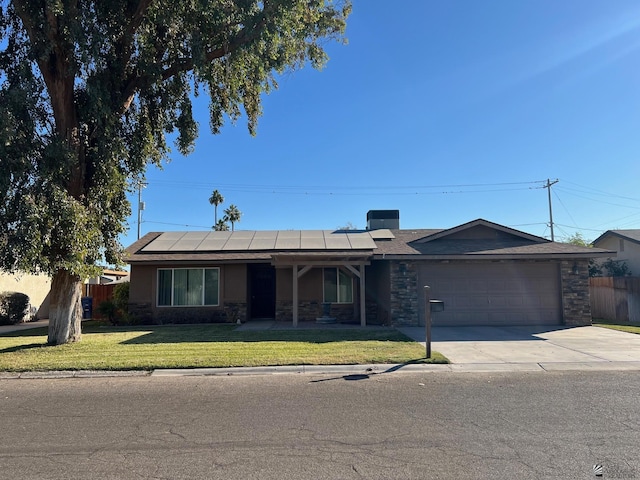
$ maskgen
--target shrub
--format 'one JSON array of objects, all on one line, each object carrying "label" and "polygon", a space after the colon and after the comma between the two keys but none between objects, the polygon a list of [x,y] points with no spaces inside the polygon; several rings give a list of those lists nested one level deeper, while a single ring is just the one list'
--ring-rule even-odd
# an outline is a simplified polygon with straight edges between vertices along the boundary
[{"label": "shrub", "polygon": [[128,307],[129,299],[129,282],[125,282],[115,285],[113,292],[113,301],[117,308],[122,310],[126,312]]},{"label": "shrub", "polygon": [[0,324],[15,324],[24,322],[29,313],[29,306],[30,300],[27,294],[17,292],[4,292],[0,294]]},{"label": "shrub", "polygon": [[118,324],[118,309],[116,305],[113,301],[109,300],[105,300],[98,305],[97,310],[102,316],[107,318],[112,325],[117,326]]},{"label": "shrub", "polygon": [[631,272],[626,262],[622,261],[613,260],[612,258],[607,258],[603,265],[609,273],[609,276],[616,277],[626,276],[630,276]]}]

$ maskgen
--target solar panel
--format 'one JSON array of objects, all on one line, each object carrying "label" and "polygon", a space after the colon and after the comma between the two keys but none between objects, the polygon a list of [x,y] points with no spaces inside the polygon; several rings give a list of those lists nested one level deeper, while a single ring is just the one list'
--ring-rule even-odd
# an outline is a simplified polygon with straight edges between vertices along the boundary
[{"label": "solar panel", "polygon": [[347,233],[347,237],[350,243],[352,249],[372,249],[376,248],[375,243],[371,237],[367,232],[361,232],[357,233]]},{"label": "solar panel", "polygon": [[284,250],[296,249],[300,249],[300,231],[279,231],[276,241],[275,248],[277,250],[281,249]]},{"label": "solar panel", "polygon": [[351,245],[346,233],[336,233],[332,231],[326,231],[324,232],[326,248],[329,249],[351,249]]},{"label": "solar panel", "polygon": [[231,235],[231,232],[223,231],[213,231],[208,233],[207,237],[202,241],[196,249],[198,251],[213,251],[222,250],[222,249]]},{"label": "solar panel", "polygon": [[209,232],[203,231],[197,231],[195,232],[187,232],[179,239],[168,249],[171,251],[191,251],[196,250],[198,246],[207,236]]},{"label": "solar panel", "polygon": [[183,252],[196,251],[200,252],[258,250],[367,250],[376,248],[373,238],[386,238],[385,234],[393,236],[389,230],[363,231],[352,231],[312,230],[306,231],[292,230],[282,231],[239,231],[235,232],[221,231],[164,232],[142,249],[143,252],[166,252],[179,251]]},{"label": "solar panel", "polygon": [[381,239],[379,240],[387,239],[391,239],[395,238],[394,234],[388,229],[375,229],[377,230],[372,230],[368,231],[368,232],[373,239]]}]

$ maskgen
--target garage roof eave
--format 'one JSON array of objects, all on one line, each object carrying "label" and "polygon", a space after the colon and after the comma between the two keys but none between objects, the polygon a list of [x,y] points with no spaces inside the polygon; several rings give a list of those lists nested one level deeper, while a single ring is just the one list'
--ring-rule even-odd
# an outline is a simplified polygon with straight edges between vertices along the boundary
[{"label": "garage roof eave", "polygon": [[612,257],[616,256],[616,252],[595,252],[590,254],[582,253],[556,253],[534,254],[469,254],[447,255],[394,254],[377,254],[373,256],[373,260],[566,260],[580,259],[603,258]]}]

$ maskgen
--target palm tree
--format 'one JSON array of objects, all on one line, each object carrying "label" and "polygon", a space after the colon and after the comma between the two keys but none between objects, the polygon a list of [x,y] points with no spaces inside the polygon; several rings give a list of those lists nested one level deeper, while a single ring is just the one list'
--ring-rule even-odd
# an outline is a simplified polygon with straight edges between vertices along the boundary
[{"label": "palm tree", "polygon": [[216,222],[216,223],[213,227],[214,230],[217,231],[227,231],[230,229],[229,228],[225,220],[221,219]]},{"label": "palm tree", "polygon": [[224,220],[231,223],[231,230],[234,231],[234,223],[239,222],[242,214],[235,205],[232,204],[224,211],[225,215]]},{"label": "palm tree", "polygon": [[217,213],[217,209],[218,205],[224,202],[224,198],[220,192],[216,189],[217,190],[214,190],[209,198],[209,203],[213,205],[214,205],[214,222],[216,226],[218,224]]}]

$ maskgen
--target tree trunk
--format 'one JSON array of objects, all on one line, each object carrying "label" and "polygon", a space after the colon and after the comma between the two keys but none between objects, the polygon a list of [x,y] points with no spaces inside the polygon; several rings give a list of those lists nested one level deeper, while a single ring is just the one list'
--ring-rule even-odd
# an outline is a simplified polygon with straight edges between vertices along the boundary
[{"label": "tree trunk", "polygon": [[57,345],[79,341],[81,338],[81,331],[82,309],[81,301],[82,289],[82,281],[79,277],[61,269],[54,275],[51,288],[49,321],[48,342],[51,345]]}]

